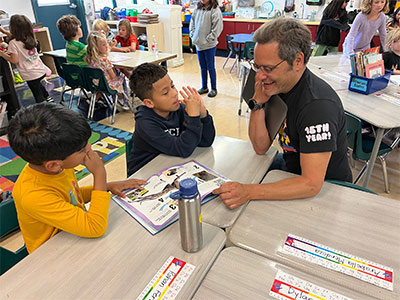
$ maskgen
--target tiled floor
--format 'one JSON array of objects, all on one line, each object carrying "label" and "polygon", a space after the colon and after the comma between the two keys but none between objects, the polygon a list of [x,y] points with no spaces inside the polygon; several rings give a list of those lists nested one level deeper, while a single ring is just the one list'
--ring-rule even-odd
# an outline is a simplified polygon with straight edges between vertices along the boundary
[{"label": "tiled floor", "polygon": [[[225,58],[221,57],[217,57],[216,60],[218,96],[214,98],[204,97],[205,104],[214,119],[216,129],[218,134],[247,140],[248,115],[245,112],[245,105],[243,105],[243,110],[242,117],[238,115],[240,84],[235,68],[232,73],[228,72],[234,59],[231,59],[223,70],[222,68]],[[383,188],[383,179],[381,166],[378,160],[373,171],[370,183],[368,188],[384,196],[400,200],[400,149],[397,149],[387,156],[387,161],[391,192],[390,194],[385,194]],[[175,68],[169,68],[169,73],[177,88],[179,89],[184,85],[189,85],[197,88],[201,88],[200,73],[196,54],[184,53],[185,65]],[[122,156],[107,165],[108,180],[121,180],[125,178],[126,171],[125,160],[125,156]],[[134,122],[132,114],[129,112],[118,113],[114,126],[132,132],[134,128]],[[356,167],[353,173],[355,176],[362,166],[362,163],[356,162]],[[87,177],[80,183],[89,185],[92,181],[91,177]],[[109,119],[103,119],[101,123],[109,124]]]}]

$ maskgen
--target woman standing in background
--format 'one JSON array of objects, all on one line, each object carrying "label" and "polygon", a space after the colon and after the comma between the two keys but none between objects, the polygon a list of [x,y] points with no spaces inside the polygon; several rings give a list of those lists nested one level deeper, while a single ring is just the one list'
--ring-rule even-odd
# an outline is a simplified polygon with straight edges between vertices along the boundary
[{"label": "woman standing in background", "polygon": [[340,35],[340,31],[348,31],[350,28],[347,22],[348,21],[346,7],[349,0],[333,0],[324,10],[322,19],[317,31],[316,40],[316,45],[312,52],[312,56],[317,56],[326,55],[326,52],[338,52],[338,48],[341,36]]},{"label": "woman standing in background", "polygon": [[[217,94],[216,79],[215,62],[216,46],[218,43],[218,38],[221,33],[223,28],[222,13],[218,6],[218,0],[200,0],[192,15],[190,23],[190,37],[193,43],[196,47],[199,62],[201,70],[202,84],[202,88],[198,90],[199,94],[204,94],[208,93],[208,97],[215,97]],[[211,86],[211,90],[209,93],[208,84],[207,86],[208,73],[210,74]]]}]

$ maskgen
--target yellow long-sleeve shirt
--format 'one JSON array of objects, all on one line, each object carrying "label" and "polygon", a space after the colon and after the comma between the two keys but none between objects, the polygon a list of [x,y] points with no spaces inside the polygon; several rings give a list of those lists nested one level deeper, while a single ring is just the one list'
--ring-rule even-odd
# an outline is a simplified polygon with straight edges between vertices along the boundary
[{"label": "yellow long-sleeve shirt", "polygon": [[[14,187],[13,192],[20,227],[28,252],[31,253],[41,245],[61,230],[80,236],[89,238],[102,236],[105,232],[107,227],[109,205],[111,196],[108,192],[93,190],[92,186],[80,188],[74,173],[74,169],[67,169],[56,175],[52,175],[44,174],[33,169],[27,165],[21,173]],[[90,201],[90,209],[86,211],[84,204]]]}]

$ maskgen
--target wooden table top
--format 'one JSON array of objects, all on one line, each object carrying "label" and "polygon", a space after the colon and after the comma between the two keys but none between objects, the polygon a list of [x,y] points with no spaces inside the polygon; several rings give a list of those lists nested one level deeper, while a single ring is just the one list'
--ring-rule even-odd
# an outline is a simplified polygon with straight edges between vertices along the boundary
[{"label": "wooden table top", "polygon": [[182,250],[180,241],[179,224],[175,223],[158,234],[154,236],[150,234],[119,206],[111,200],[108,228],[104,237],[93,239],[78,237],[65,232],[61,232],[55,236],[0,277],[0,299],[136,299],[170,256],[174,256],[195,266],[196,268],[178,295],[177,299],[189,299],[194,293],[219,253],[225,245],[226,236],[223,230],[211,225],[203,223],[203,249],[196,253],[187,253]]},{"label": "wooden table top", "polygon": [[[346,287],[360,292],[367,291],[369,295],[382,299],[400,299],[400,279],[398,275],[394,275],[394,292],[390,291],[349,276],[306,261],[291,255],[283,253],[283,247],[289,233],[375,263],[393,268],[394,274],[400,274],[400,261],[399,257],[400,249],[400,202],[396,200],[325,182],[319,195],[311,198],[286,201],[251,201],[235,223],[228,237],[234,245],[311,274],[337,282]],[[281,171],[273,171],[268,173],[263,183],[274,182],[297,175]]]},{"label": "wooden table top", "polygon": [[[167,167],[185,162],[191,160],[195,160],[224,176],[234,181],[238,181],[242,183],[260,183],[267,171],[277,153],[277,149],[272,146],[265,155],[256,155],[250,142],[243,140],[222,136],[217,136],[212,146],[204,148],[198,146],[193,154],[185,159],[178,157],[169,156],[162,154],[158,156],[132,175],[132,177],[145,179]],[[231,226],[239,215],[244,206],[231,210],[227,208],[218,197],[202,206],[203,223],[204,222],[223,228]]]}]

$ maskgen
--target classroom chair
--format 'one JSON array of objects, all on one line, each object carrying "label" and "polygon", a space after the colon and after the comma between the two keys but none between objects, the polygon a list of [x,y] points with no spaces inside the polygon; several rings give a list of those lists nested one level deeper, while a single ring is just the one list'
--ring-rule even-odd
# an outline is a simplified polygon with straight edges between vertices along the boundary
[{"label": "classroom chair", "polygon": [[85,88],[92,93],[90,100],[89,108],[88,113],[88,119],[93,119],[95,105],[96,103],[96,95],[99,91],[102,94],[107,103],[110,107],[112,111],[111,120],[111,124],[113,124],[115,120],[116,109],[117,97],[117,91],[110,88],[105,78],[104,73],[101,69],[95,68],[86,67],[82,67],[82,71],[84,78]]},{"label": "classroom chair", "polygon": [[58,76],[62,79],[63,79],[63,82],[61,96],[61,104],[63,101],[63,95],[65,91],[66,84],[65,77],[62,67],[62,64],[68,63],[65,57],[58,57],[54,56],[53,58],[54,62],[57,72]]},{"label": "classroom chair", "polygon": [[[244,59],[245,60],[240,63],[240,73],[242,77],[240,96],[239,106],[238,113],[239,117],[241,114],[241,110],[243,99],[242,94],[243,96],[243,92],[245,85],[246,81],[250,72],[251,67],[250,62],[254,57],[254,52],[255,42],[251,41],[245,42],[243,54],[244,55]],[[246,113],[250,110],[247,108]]]},{"label": "classroom chair", "polygon": [[327,182],[338,185],[347,187],[358,190],[373,194],[377,195],[378,194],[372,191],[367,188],[360,186],[356,184],[344,181],[335,180],[331,180],[327,179],[328,180],[324,180]]},{"label": "classroom chair", "polygon": [[63,77],[65,81],[67,86],[69,86],[69,89],[63,91],[61,95],[61,102],[63,102],[64,97],[64,93],[67,91],[71,91],[71,93],[69,103],[69,107],[71,110],[75,90],[79,89],[79,95],[77,105],[78,107],[80,102],[82,91],[87,99],[89,99],[89,98],[85,90],[85,80],[83,76],[81,68],[77,65],[65,63],[61,64],[61,65]]},{"label": "classroom chair", "polygon": [[239,49],[234,47],[233,43],[230,41],[234,38],[232,36],[228,35],[226,35],[226,47],[229,52],[229,53],[223,65],[223,69],[224,68],[226,64],[233,54],[235,58],[235,59],[234,63],[231,68],[230,71],[231,72],[233,68],[236,64],[237,62],[237,58],[239,54]]},{"label": "classroom chair", "polygon": [[[346,112],[347,128],[347,145],[351,152],[351,157],[356,160],[364,161],[366,163],[353,182],[355,184],[358,182],[366,170],[368,163],[376,163],[369,161],[375,140],[375,138],[371,136],[366,134],[362,135],[362,120],[351,114]],[[378,152],[378,158],[380,159],[382,166],[384,181],[384,188],[386,193],[390,193],[386,162],[386,156],[396,147],[400,140],[400,137],[399,137],[393,141],[391,145],[388,145],[382,142],[381,143]]]},{"label": "classroom chair", "polygon": [[[5,201],[0,203],[0,238],[4,237],[13,231],[19,228],[19,222],[18,224],[17,214],[13,198]],[[28,255],[25,245],[19,249],[15,252],[9,250],[2,247],[0,247],[0,276],[16,264],[26,256]]]}]

